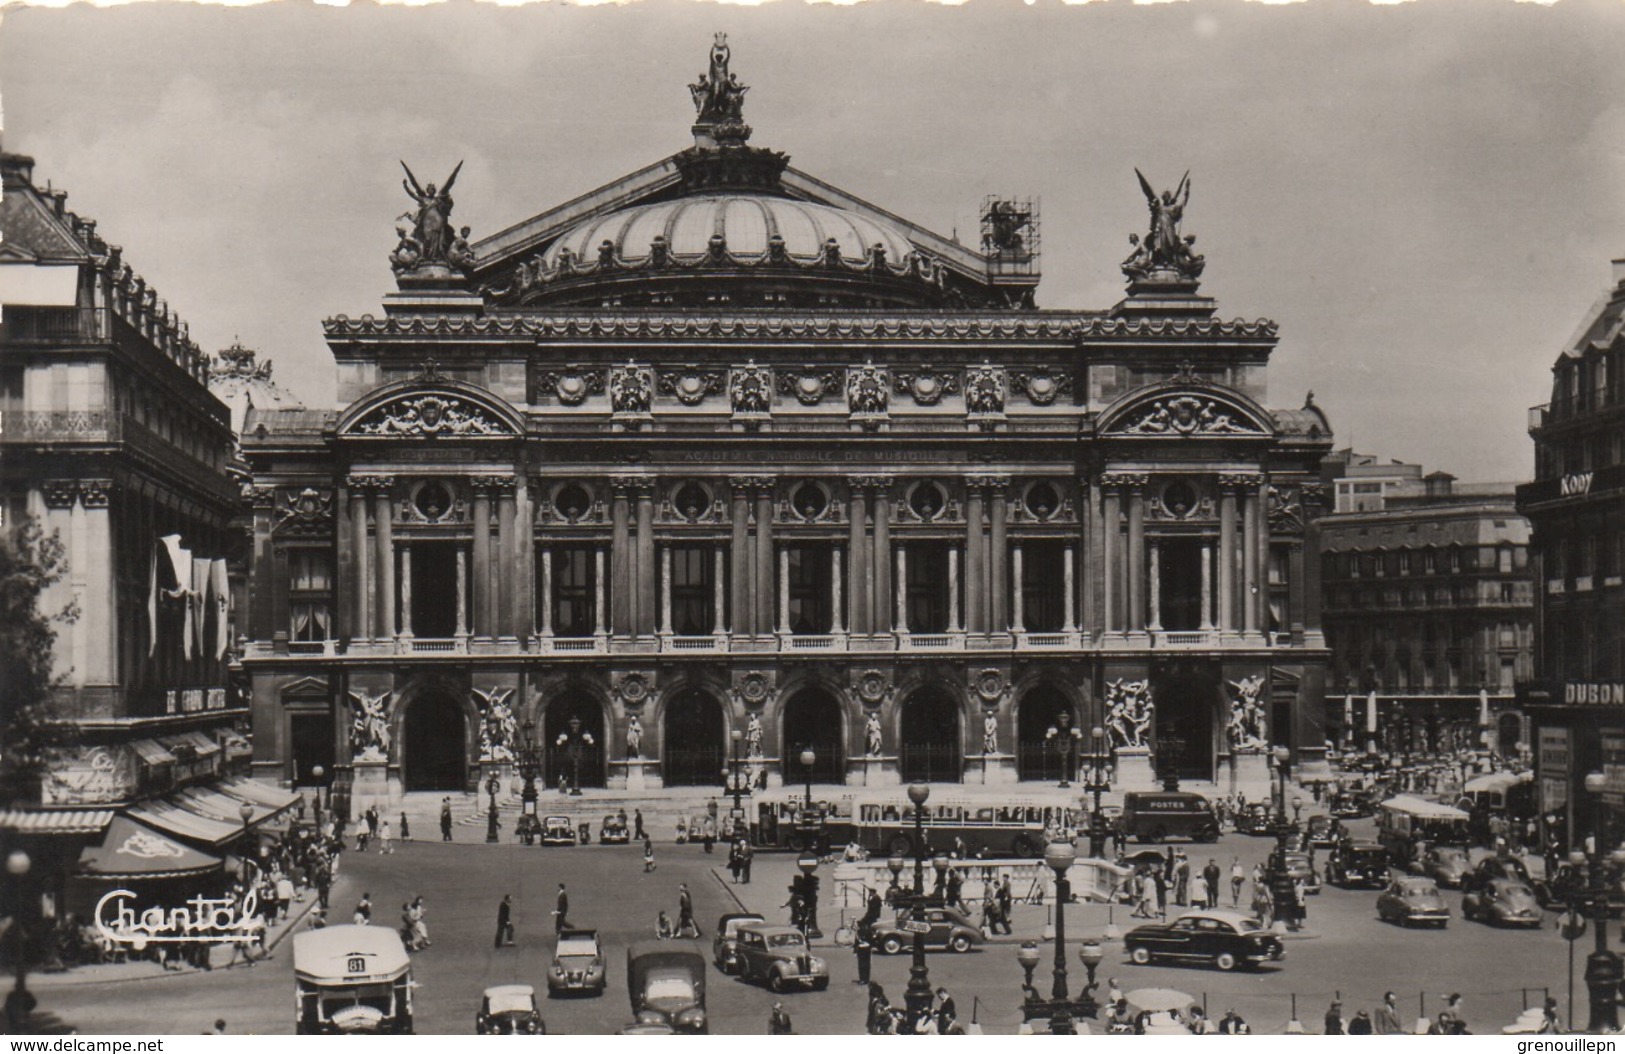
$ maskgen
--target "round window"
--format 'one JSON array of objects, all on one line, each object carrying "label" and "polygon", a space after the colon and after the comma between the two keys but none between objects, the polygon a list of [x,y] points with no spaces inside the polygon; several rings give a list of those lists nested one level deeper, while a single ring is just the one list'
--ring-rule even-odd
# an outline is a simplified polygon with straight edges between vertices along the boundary
[{"label": "round window", "polygon": [[1030,487],[1027,492],[1025,504],[1029,513],[1036,519],[1047,520],[1056,513],[1060,506],[1060,496],[1055,487],[1047,482],[1039,482]]},{"label": "round window", "polygon": [[696,521],[702,517],[708,509],[710,501],[707,491],[697,483],[689,482],[682,485],[674,495],[674,503],[678,514],[687,520]]},{"label": "round window", "polygon": [[823,489],[815,483],[805,482],[795,489],[792,498],[794,510],[801,518],[811,521],[823,514],[828,507],[828,498]]},{"label": "round window", "polygon": [[559,515],[568,521],[575,522],[586,516],[592,506],[591,498],[586,489],[578,484],[570,483],[560,488],[555,496],[554,505]]},{"label": "round window", "polygon": [[909,499],[909,505],[912,511],[923,520],[932,520],[941,514],[946,504],[945,495],[941,486],[934,482],[922,482],[915,487]]},{"label": "round window", "polygon": [[1183,480],[1170,483],[1163,491],[1163,506],[1173,517],[1184,517],[1194,509],[1197,500],[1193,488]]},{"label": "round window", "polygon": [[426,520],[435,521],[444,516],[451,508],[451,498],[448,490],[443,484],[436,482],[429,482],[420,487],[414,499],[414,505],[417,510]]}]

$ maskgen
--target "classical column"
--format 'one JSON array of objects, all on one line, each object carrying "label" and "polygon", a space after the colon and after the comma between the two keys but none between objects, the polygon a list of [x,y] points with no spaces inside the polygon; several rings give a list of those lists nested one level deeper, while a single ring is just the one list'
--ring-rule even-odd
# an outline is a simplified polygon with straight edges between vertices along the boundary
[{"label": "classical column", "polygon": [[1104,568],[1101,577],[1103,600],[1103,633],[1119,633],[1122,628],[1119,612],[1122,577],[1122,567],[1120,523],[1120,496],[1117,477],[1113,474],[1102,477],[1103,503],[1101,532]]},{"label": "classical column", "polygon": [[513,532],[509,553],[514,562],[513,588],[514,630],[516,636],[528,643],[535,634],[536,622],[536,591],[534,514],[530,496],[530,480],[522,474],[516,477]]},{"label": "classical column", "polygon": [[375,492],[376,572],[378,580],[378,594],[376,630],[377,639],[388,641],[395,636],[396,602],[395,583],[395,564],[392,528],[392,512],[390,488],[393,481],[391,477],[378,477],[380,482]]},{"label": "classical column", "polygon": [[864,477],[850,477],[847,481],[849,489],[849,529],[848,550],[850,557],[848,564],[849,583],[847,591],[851,606],[848,622],[851,633],[855,635],[868,634],[870,625],[867,564],[866,531],[868,514],[867,483]]},{"label": "classical column", "polygon": [[726,578],[726,558],[722,546],[717,546],[713,551],[714,566],[713,571],[714,586],[713,605],[714,624],[713,636],[724,637],[727,633],[725,584]]},{"label": "classical column", "polygon": [[370,582],[367,537],[368,530],[366,504],[367,492],[371,485],[371,477],[350,476],[348,480],[350,503],[350,521],[354,567],[352,574],[353,589],[351,630],[355,640],[366,641],[370,635],[367,600]]},{"label": "classical column", "polygon": [[1235,571],[1236,551],[1235,519],[1236,515],[1236,478],[1231,475],[1221,475],[1218,480],[1220,489],[1219,520],[1220,533],[1216,558],[1218,565],[1218,628],[1222,634],[1231,634],[1235,631],[1236,601]]},{"label": "classical column", "polygon": [[1009,587],[1007,581],[1007,504],[1006,491],[1010,482],[1008,477],[988,477],[991,494],[991,525],[988,556],[990,567],[990,591],[991,595],[990,630],[1001,635],[1009,631]]},{"label": "classical column", "polygon": [[515,602],[517,595],[517,569],[513,561],[515,527],[515,481],[513,476],[499,476],[492,479],[492,487],[497,500],[498,545],[494,561],[496,614],[492,635],[511,639],[515,633]]},{"label": "classical column", "polygon": [[459,545],[456,551],[456,596],[455,600],[456,636],[463,639],[469,635],[467,603],[468,571],[467,567],[468,557],[467,551]]},{"label": "classical column", "polygon": [[1076,614],[1076,591],[1075,548],[1070,544],[1066,544],[1063,551],[1064,599],[1064,619],[1063,629],[1068,635],[1077,631]]},{"label": "classical column", "polygon": [[973,635],[985,634],[988,629],[987,594],[987,554],[984,527],[984,499],[985,477],[967,477],[966,528],[966,631]]},{"label": "classical column", "polygon": [[841,634],[845,632],[843,623],[842,584],[843,575],[842,566],[842,550],[836,545],[831,551],[831,600],[832,610],[830,630],[832,634]]},{"label": "classical column", "polygon": [[1306,560],[1304,544],[1302,538],[1294,538],[1289,542],[1288,561],[1288,619],[1294,642],[1301,642],[1306,628],[1304,610],[1302,582]]},{"label": "classical column", "polygon": [[629,638],[633,631],[631,589],[631,539],[629,530],[628,485],[625,479],[614,480],[611,510],[612,533],[610,555],[610,588],[611,623],[613,634],[618,638]]},{"label": "classical column", "polygon": [[553,637],[553,596],[554,590],[552,550],[546,546],[539,550],[539,558],[541,562],[541,623],[540,634],[545,640]]},{"label": "classical column", "polygon": [[1148,629],[1155,631],[1162,631],[1160,617],[1160,546],[1155,540],[1149,543],[1149,581],[1148,585],[1149,601],[1149,620]]},{"label": "classical column", "polygon": [[960,575],[959,547],[950,545],[948,552],[948,575],[949,615],[948,632],[953,633],[961,632]]},{"label": "classical column", "polygon": [[906,546],[900,546],[896,548],[894,561],[896,573],[895,608],[895,631],[900,634],[908,634],[906,607],[907,598],[906,591],[907,574],[906,563]]},{"label": "classical column", "polygon": [[778,550],[778,571],[777,606],[778,620],[777,633],[790,634],[789,593],[790,565],[790,553],[788,547],[783,547]]},{"label": "classical column", "polygon": [[1097,486],[1085,477],[1080,480],[1081,553],[1082,559],[1081,574],[1077,575],[1081,594],[1079,629],[1086,640],[1092,640],[1103,625],[1103,617],[1100,611],[1099,588],[1104,576],[1100,548],[1097,539],[1101,532],[1100,496]]},{"label": "classical column", "polygon": [[890,479],[885,477],[878,477],[875,482],[876,489],[873,510],[874,525],[872,575],[873,620],[872,633],[886,633],[892,631],[892,553],[889,536],[889,526],[891,511]]},{"label": "classical column", "polygon": [[637,587],[635,636],[652,636],[655,630],[657,575],[654,558],[654,522],[653,489],[656,482],[652,476],[635,477],[634,482],[638,489],[636,510],[638,536],[636,550],[635,582]]},{"label": "classical column", "polygon": [[1257,592],[1253,594],[1255,603],[1258,630],[1267,636],[1270,631],[1269,608],[1270,586],[1270,565],[1271,545],[1269,520],[1268,481],[1262,473],[1255,477],[1255,492],[1253,504],[1255,508],[1255,532],[1257,580]]},{"label": "classical column", "polygon": [[604,549],[595,547],[594,552],[594,637],[601,640],[607,636],[607,594],[606,555]]},{"label": "classical column", "polygon": [[1023,573],[1024,572],[1022,547],[1018,544],[1012,547],[1011,552],[1012,569],[1011,574],[1013,587],[1011,628],[1014,633],[1025,633],[1024,617],[1025,613],[1024,606]]},{"label": "classical column", "polygon": [[1303,545],[1306,555],[1303,563],[1302,574],[1296,577],[1293,588],[1301,593],[1301,603],[1304,614],[1305,643],[1318,646],[1321,635],[1321,588],[1320,527],[1319,518],[1324,512],[1325,495],[1323,486],[1317,483],[1304,485],[1301,498],[1304,527]]},{"label": "classical column", "polygon": [[731,605],[731,624],[734,634],[749,635],[752,623],[750,608],[750,572],[749,523],[748,478],[731,476],[728,482],[732,492],[731,515],[731,543],[730,552],[732,575],[730,587]]},{"label": "classical column", "polygon": [[772,477],[758,477],[752,481],[756,492],[756,522],[755,603],[756,617],[754,633],[761,636],[771,636],[773,632],[774,598],[774,549],[772,525],[773,515],[773,490],[774,482]]},{"label": "classical column", "polygon": [[489,638],[493,632],[491,605],[490,526],[490,483],[488,479],[476,478],[471,481],[474,496],[473,507],[473,633],[476,638]]},{"label": "classical column", "polygon": [[1128,529],[1128,585],[1127,592],[1129,605],[1128,628],[1130,632],[1144,632],[1146,625],[1145,589],[1147,573],[1144,528],[1144,489],[1147,479],[1141,474],[1133,474],[1124,481],[1129,488]]},{"label": "classical column", "polygon": [[1250,637],[1260,632],[1258,600],[1264,589],[1259,580],[1259,521],[1257,495],[1249,490],[1244,492],[1242,557],[1243,563],[1242,583],[1240,592],[1243,612],[1243,632]]},{"label": "classical column", "polygon": [[659,632],[664,635],[671,635],[673,631],[672,626],[672,551],[670,545],[660,547],[660,615]]},{"label": "classical column", "polygon": [[401,637],[409,638],[413,636],[412,613],[412,567],[410,543],[403,542],[398,549],[399,567],[400,615]]},{"label": "classical column", "polygon": [[1213,628],[1211,613],[1212,607],[1212,548],[1204,541],[1201,545],[1201,593],[1200,630],[1206,632]]}]

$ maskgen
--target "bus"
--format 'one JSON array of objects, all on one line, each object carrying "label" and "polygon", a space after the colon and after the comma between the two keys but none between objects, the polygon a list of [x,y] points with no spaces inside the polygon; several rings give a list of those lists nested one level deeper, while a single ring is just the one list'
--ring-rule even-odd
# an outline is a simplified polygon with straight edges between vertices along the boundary
[{"label": "bus", "polygon": [[1470,843],[1469,814],[1451,806],[1408,795],[1401,795],[1382,802],[1376,811],[1379,840],[1397,866],[1406,866],[1421,855],[1423,843],[1430,847],[1440,845],[1466,847]]},{"label": "bus", "polygon": [[293,960],[296,988],[296,1032],[300,1034],[339,1033],[381,1033],[412,1034],[412,966],[398,933],[389,926],[338,925],[296,934],[293,940]]},{"label": "bus", "polygon": [[[913,856],[915,825],[913,804],[894,792],[883,795],[856,791],[807,803],[803,795],[758,795],[758,843],[797,850],[819,848],[812,843],[815,822],[821,824],[824,848],[834,850],[853,842],[872,854]],[[927,848],[970,858],[994,856],[1040,857],[1052,837],[1070,837],[1088,822],[1084,808],[1010,797],[995,802],[944,795],[926,802],[921,819]]]}]

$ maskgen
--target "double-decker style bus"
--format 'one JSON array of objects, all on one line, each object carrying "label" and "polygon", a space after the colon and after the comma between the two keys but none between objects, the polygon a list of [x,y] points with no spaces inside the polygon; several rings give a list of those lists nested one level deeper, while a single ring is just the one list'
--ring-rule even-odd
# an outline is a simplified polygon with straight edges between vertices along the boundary
[{"label": "double-decker style bus", "polygon": [[[787,792],[757,796],[759,844],[799,850],[820,847],[812,841],[816,829],[823,832],[822,846],[834,851],[854,842],[871,853],[911,856],[914,852],[915,822],[913,805],[896,793],[854,792],[813,800],[810,809],[804,796]],[[928,850],[956,853],[965,858],[996,856],[1039,857],[1052,837],[1070,838],[1088,820],[1084,808],[1010,797],[996,803],[948,795],[926,802],[921,819]]]}]

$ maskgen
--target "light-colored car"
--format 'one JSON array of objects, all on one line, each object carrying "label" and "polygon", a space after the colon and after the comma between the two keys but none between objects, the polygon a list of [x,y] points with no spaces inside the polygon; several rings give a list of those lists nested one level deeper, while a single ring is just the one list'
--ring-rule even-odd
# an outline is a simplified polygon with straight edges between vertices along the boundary
[{"label": "light-colored car", "polygon": [[1461,888],[1464,878],[1473,871],[1471,861],[1465,849],[1454,846],[1438,846],[1427,850],[1412,868],[1417,872],[1436,881],[1443,888]]},{"label": "light-colored car", "polygon": [[476,1018],[476,1033],[482,1035],[507,1035],[546,1034],[546,1028],[537,1006],[534,988],[530,985],[511,984],[488,987],[484,993],[481,1007]]},{"label": "light-colored car", "polygon": [[745,912],[737,912],[721,915],[714,930],[713,945],[713,963],[725,975],[737,973],[737,939],[740,928],[746,925],[766,922],[760,914]]},{"label": "light-colored car", "polygon": [[1416,924],[1437,926],[1442,929],[1447,925],[1450,915],[1449,909],[1434,879],[1421,876],[1406,876],[1394,880],[1378,898],[1377,907],[1379,918],[1404,925]]},{"label": "light-colored car", "polygon": [[597,930],[572,928],[561,931],[557,938],[554,957],[547,978],[550,996],[565,993],[579,993],[602,994],[606,984],[605,963]]},{"label": "light-colored car", "polygon": [[1493,925],[1536,927],[1542,926],[1544,914],[1532,889],[1521,881],[1497,878],[1488,880],[1483,886],[1468,893],[1463,898],[1463,916]]},{"label": "light-colored car", "polygon": [[568,816],[553,815],[543,818],[541,825],[541,845],[546,846],[573,846],[577,844],[576,827]]},{"label": "light-colored car", "polygon": [[812,953],[803,933],[793,927],[754,923],[740,927],[737,935],[736,958],[738,975],[745,980],[764,983],[775,992],[784,992],[796,989],[824,990],[829,984],[829,973],[826,961]]},{"label": "light-colored car", "polygon": [[[942,907],[925,908],[925,945],[928,950],[945,949],[958,953],[968,952],[982,943],[984,939],[979,927],[964,914],[955,909]],[[913,948],[914,935],[908,928],[912,921],[911,913],[906,909],[899,912],[894,922],[875,925],[873,942],[876,949],[884,954],[899,954]]]}]

